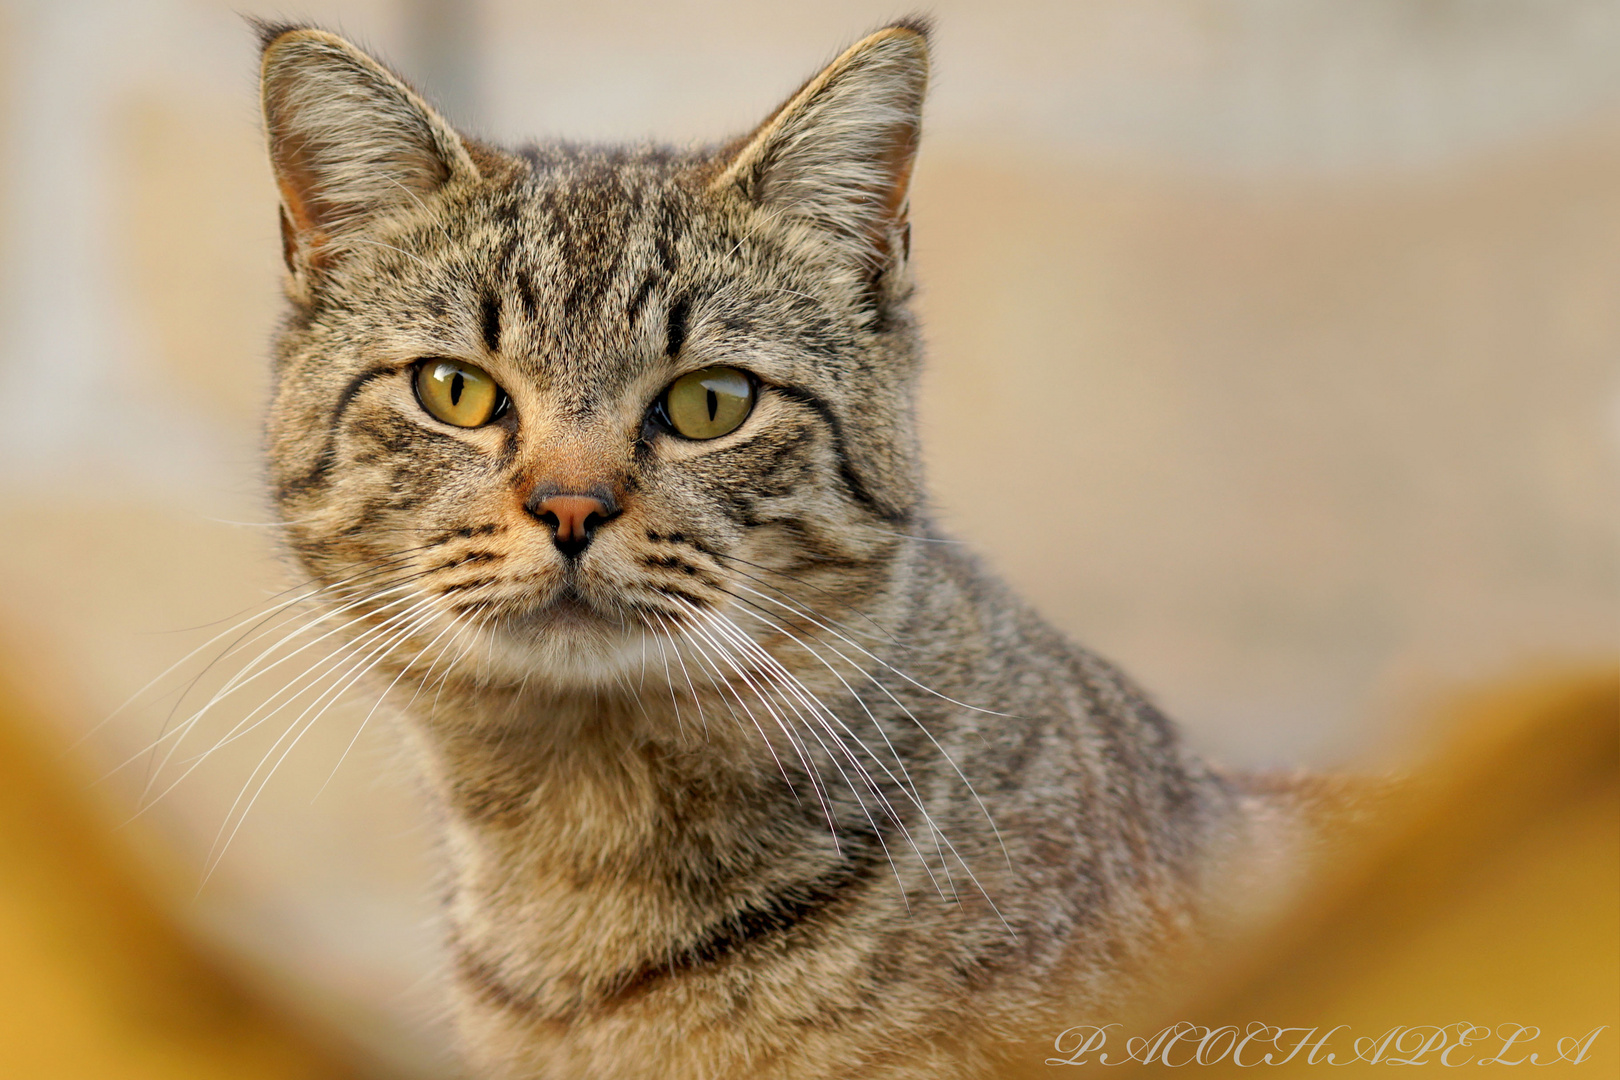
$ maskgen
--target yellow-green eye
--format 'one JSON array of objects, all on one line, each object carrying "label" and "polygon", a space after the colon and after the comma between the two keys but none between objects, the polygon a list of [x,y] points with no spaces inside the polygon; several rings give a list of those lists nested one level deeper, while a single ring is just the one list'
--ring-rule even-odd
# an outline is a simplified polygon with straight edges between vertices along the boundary
[{"label": "yellow-green eye", "polygon": [[665,393],[664,408],[671,427],[679,434],[689,439],[704,440],[716,438],[734,431],[749,416],[755,397],[753,382],[745,373],[735,368],[716,366],[689,373],[674,381]]},{"label": "yellow-green eye", "polygon": [[423,408],[434,417],[451,425],[468,428],[478,427],[491,421],[504,405],[504,396],[499,386],[485,371],[471,364],[446,359],[426,361],[418,366],[415,383],[417,395]]}]

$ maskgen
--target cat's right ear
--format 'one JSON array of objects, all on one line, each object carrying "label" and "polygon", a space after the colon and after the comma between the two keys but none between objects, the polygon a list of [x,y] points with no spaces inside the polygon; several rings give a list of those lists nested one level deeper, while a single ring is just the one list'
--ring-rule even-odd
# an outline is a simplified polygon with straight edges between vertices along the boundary
[{"label": "cat's right ear", "polygon": [[362,51],[338,36],[311,28],[262,25],[261,98],[272,164],[281,198],[283,246],[295,296],[306,295],[312,278],[341,255],[355,233],[376,218],[416,205],[443,186],[459,180],[476,180],[480,174],[464,142],[448,123],[400,79]]}]

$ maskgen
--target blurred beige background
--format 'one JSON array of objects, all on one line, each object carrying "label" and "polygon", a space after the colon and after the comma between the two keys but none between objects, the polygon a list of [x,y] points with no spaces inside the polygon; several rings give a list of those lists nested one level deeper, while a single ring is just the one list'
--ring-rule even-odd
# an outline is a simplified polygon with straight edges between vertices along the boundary
[{"label": "blurred beige background", "polygon": [[[1408,720],[1449,687],[1538,663],[1612,655],[1620,633],[1616,485],[1620,418],[1620,1],[1602,0],[1010,0],[937,3],[937,79],[913,201],[922,306],[933,356],[921,406],[940,516],[1077,638],[1120,661],[1154,692],[1208,754],[1236,764],[1329,766],[1397,760],[1424,736]],[[256,122],[254,41],[231,3],[202,0],[7,0],[0,11],[0,275],[0,632],[75,739],[223,624],[286,585],[257,487],[256,445],[266,339],[278,309],[276,216]],[[712,139],[748,127],[842,44],[909,7],[866,3],[311,2],[294,9],[252,4],[254,14],[310,18],[376,47],[472,131],[512,142],[529,137]],[[394,1046],[435,1049],[429,836],[385,726],[373,721],[323,791],[370,703],[332,710],[290,753],[190,908],[200,923]],[[237,793],[284,723],[209,760],[132,827],[191,893]],[[100,775],[158,736],[167,702],[148,701],[101,726],[77,749],[87,775]],[[145,776],[139,764],[98,787],[112,814],[133,814]],[[252,701],[220,710],[214,737],[252,709]]]}]

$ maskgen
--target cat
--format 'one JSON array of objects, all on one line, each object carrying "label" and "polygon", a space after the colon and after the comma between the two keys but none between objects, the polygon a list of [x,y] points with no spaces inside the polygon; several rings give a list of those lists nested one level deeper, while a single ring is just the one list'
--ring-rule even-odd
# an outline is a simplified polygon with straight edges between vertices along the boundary
[{"label": "cat", "polygon": [[[1007,1033],[1067,1015],[1105,1016],[1150,984],[1153,960],[1194,950],[1231,865],[1288,815],[1288,793],[1219,774],[1189,754],[1173,725],[1115,667],[1071,644],[934,526],[923,486],[913,401],[923,351],[913,313],[908,196],[929,69],[928,26],[913,19],[881,28],[840,55],[742,139],[701,149],[544,143],[511,152],[461,135],[397,75],[344,39],[308,26],[262,24],[262,105],[280,204],[288,309],[276,337],[266,450],[272,498],[290,547],[400,717],[440,828],[453,1014],[470,1068],[488,1077],[956,1077],[981,1072]],[[984,492],[986,513],[1017,515]]]}]

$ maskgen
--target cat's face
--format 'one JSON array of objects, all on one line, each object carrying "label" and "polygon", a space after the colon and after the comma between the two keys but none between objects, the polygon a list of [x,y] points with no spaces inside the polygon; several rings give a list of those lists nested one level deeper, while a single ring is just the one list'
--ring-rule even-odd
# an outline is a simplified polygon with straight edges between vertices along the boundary
[{"label": "cat's face", "polygon": [[910,402],[918,345],[907,310],[905,198],[926,66],[920,36],[902,30],[843,56],[744,142],[713,152],[549,148],[514,156],[464,141],[395,78],[339,38],[298,30],[266,33],[265,105],[282,202],[292,312],[279,339],[269,441],[272,488],[296,554],[384,647],[396,639],[427,660],[476,665],[484,677],[604,686],[646,666],[648,641],[718,610],[751,635],[794,620],[794,608],[856,603],[883,585],[890,556],[920,502]]}]

